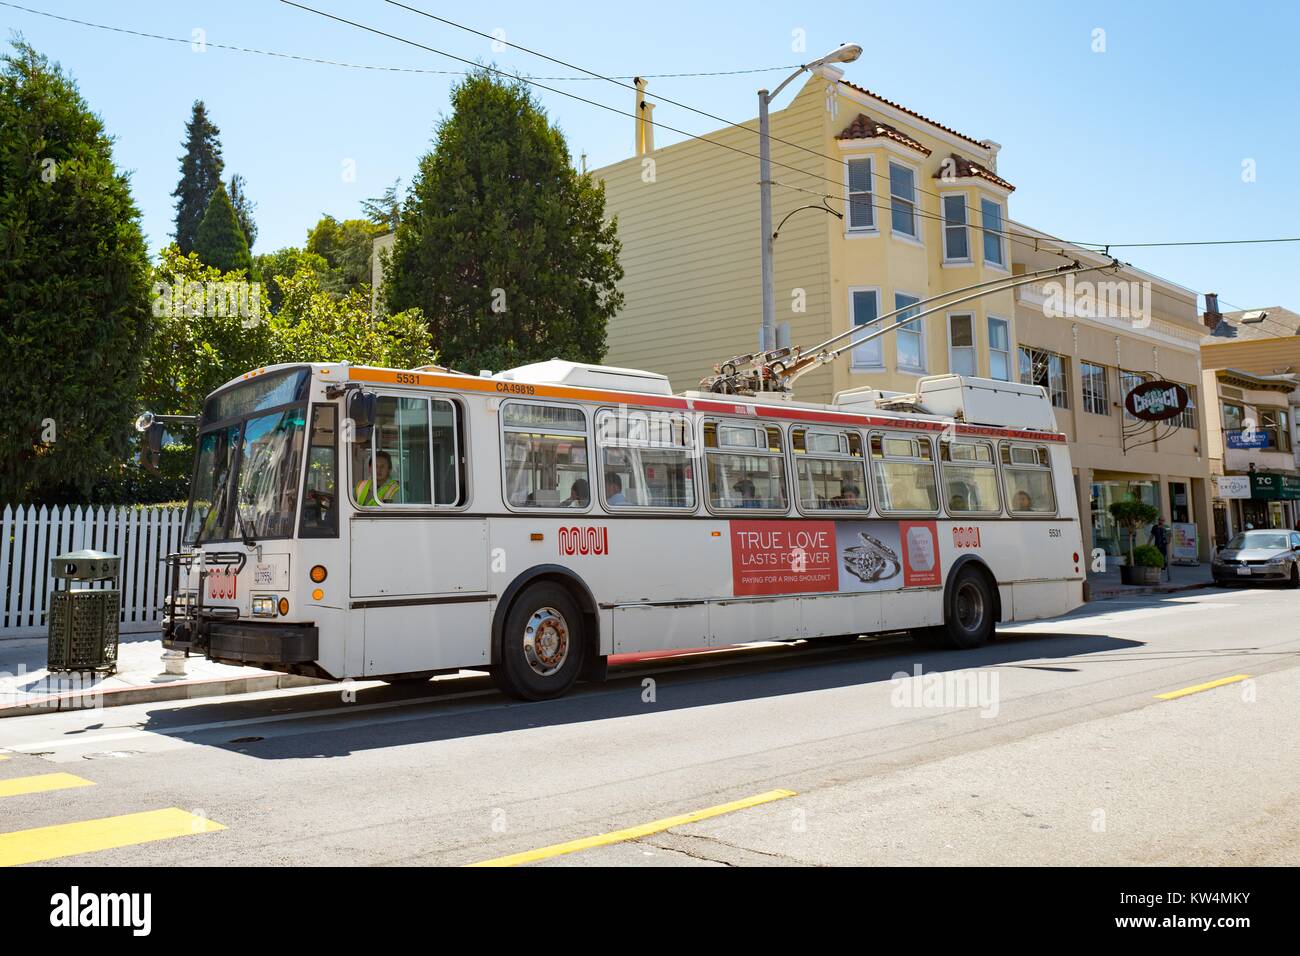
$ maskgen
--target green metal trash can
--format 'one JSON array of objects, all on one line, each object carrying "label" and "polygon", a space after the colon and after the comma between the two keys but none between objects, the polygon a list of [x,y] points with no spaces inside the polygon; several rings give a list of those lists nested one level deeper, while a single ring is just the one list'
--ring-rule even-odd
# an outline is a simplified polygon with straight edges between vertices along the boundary
[{"label": "green metal trash can", "polygon": [[[93,550],[81,550],[51,558],[51,575],[56,581],[56,589],[51,593],[48,614],[48,642],[47,665],[50,671],[93,671],[110,674],[116,670],[119,640],[120,591],[116,588],[73,587],[71,582],[117,581],[121,560],[115,555]],[[58,587],[60,581],[70,582],[67,587]]]}]

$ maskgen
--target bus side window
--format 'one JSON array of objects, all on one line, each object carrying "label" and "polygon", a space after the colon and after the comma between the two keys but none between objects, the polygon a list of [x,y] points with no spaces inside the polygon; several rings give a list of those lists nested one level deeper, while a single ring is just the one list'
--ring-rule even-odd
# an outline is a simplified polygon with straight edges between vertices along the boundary
[{"label": "bus side window", "polygon": [[986,441],[953,439],[940,441],[940,456],[946,509],[949,514],[974,515],[982,514],[995,515],[1001,512],[997,473],[992,444]]},{"label": "bus side window", "polygon": [[586,417],[582,409],[568,406],[512,401],[502,406],[501,417],[503,432],[503,475],[506,503],[515,508],[588,508],[591,502]]},{"label": "bus side window", "polygon": [[898,435],[874,433],[870,438],[870,448],[878,509],[882,512],[919,513],[934,513],[938,511],[938,494],[932,448],[932,439],[924,436]]},{"label": "bus side window", "polygon": [[782,435],[778,427],[755,424],[732,424],[709,421],[704,424],[705,447],[710,507],[721,510],[744,509],[788,511]]},{"label": "bus side window", "polygon": [[387,505],[432,504],[431,484],[430,409],[428,399],[387,396],[380,396],[371,443],[353,445],[354,499],[360,507],[382,507]]},{"label": "bus side window", "polygon": [[601,498],[607,508],[647,508],[693,510],[696,505],[692,457],[693,435],[689,420],[670,413],[637,410],[617,412],[603,408],[596,414],[596,433],[600,454]]},{"label": "bus side window", "polygon": [[835,510],[866,511],[869,507],[865,467],[861,437],[856,431],[822,431],[798,427],[791,430],[791,444],[798,490],[798,505],[803,510]]},{"label": "bus side window", "polygon": [[1009,513],[1014,514],[1056,514],[1056,505],[1049,452],[1046,446],[1026,445],[1004,442],[1001,446],[1002,474]]}]

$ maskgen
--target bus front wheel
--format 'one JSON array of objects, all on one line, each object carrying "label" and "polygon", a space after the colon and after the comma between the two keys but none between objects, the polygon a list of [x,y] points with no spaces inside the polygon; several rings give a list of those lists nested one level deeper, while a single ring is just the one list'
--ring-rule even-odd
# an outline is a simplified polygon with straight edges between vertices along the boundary
[{"label": "bus front wheel", "polygon": [[552,582],[540,582],[526,588],[513,603],[504,624],[500,657],[492,672],[497,686],[506,694],[517,699],[535,701],[561,696],[571,688],[581,672],[587,651],[580,610],[566,589]]}]

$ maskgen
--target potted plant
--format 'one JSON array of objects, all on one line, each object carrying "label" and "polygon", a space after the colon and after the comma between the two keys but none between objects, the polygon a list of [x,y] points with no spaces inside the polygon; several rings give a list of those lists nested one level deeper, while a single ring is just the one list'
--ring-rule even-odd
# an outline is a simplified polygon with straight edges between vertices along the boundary
[{"label": "potted plant", "polygon": [[1164,566],[1164,557],[1157,548],[1149,544],[1144,544],[1133,549],[1133,564],[1122,569],[1121,574],[1123,580],[1123,573],[1129,570],[1131,579],[1123,583],[1144,584],[1158,584],[1160,580],[1160,573]]},{"label": "potted plant", "polygon": [[1135,553],[1134,540],[1139,527],[1151,524],[1160,516],[1156,508],[1141,501],[1134,496],[1126,500],[1114,502],[1109,507],[1110,514],[1119,526],[1126,529],[1128,536],[1128,563],[1121,568],[1121,580],[1122,584],[1157,583],[1163,562],[1158,550],[1151,548],[1160,562],[1157,566],[1143,565],[1139,568]]}]

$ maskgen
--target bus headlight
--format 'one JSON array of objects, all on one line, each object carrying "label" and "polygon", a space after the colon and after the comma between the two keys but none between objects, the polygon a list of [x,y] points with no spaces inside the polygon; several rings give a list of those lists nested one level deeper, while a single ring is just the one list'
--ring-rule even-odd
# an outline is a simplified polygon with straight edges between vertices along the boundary
[{"label": "bus headlight", "polygon": [[254,595],[252,599],[252,615],[255,617],[275,617],[277,614],[276,598],[268,595]]}]

